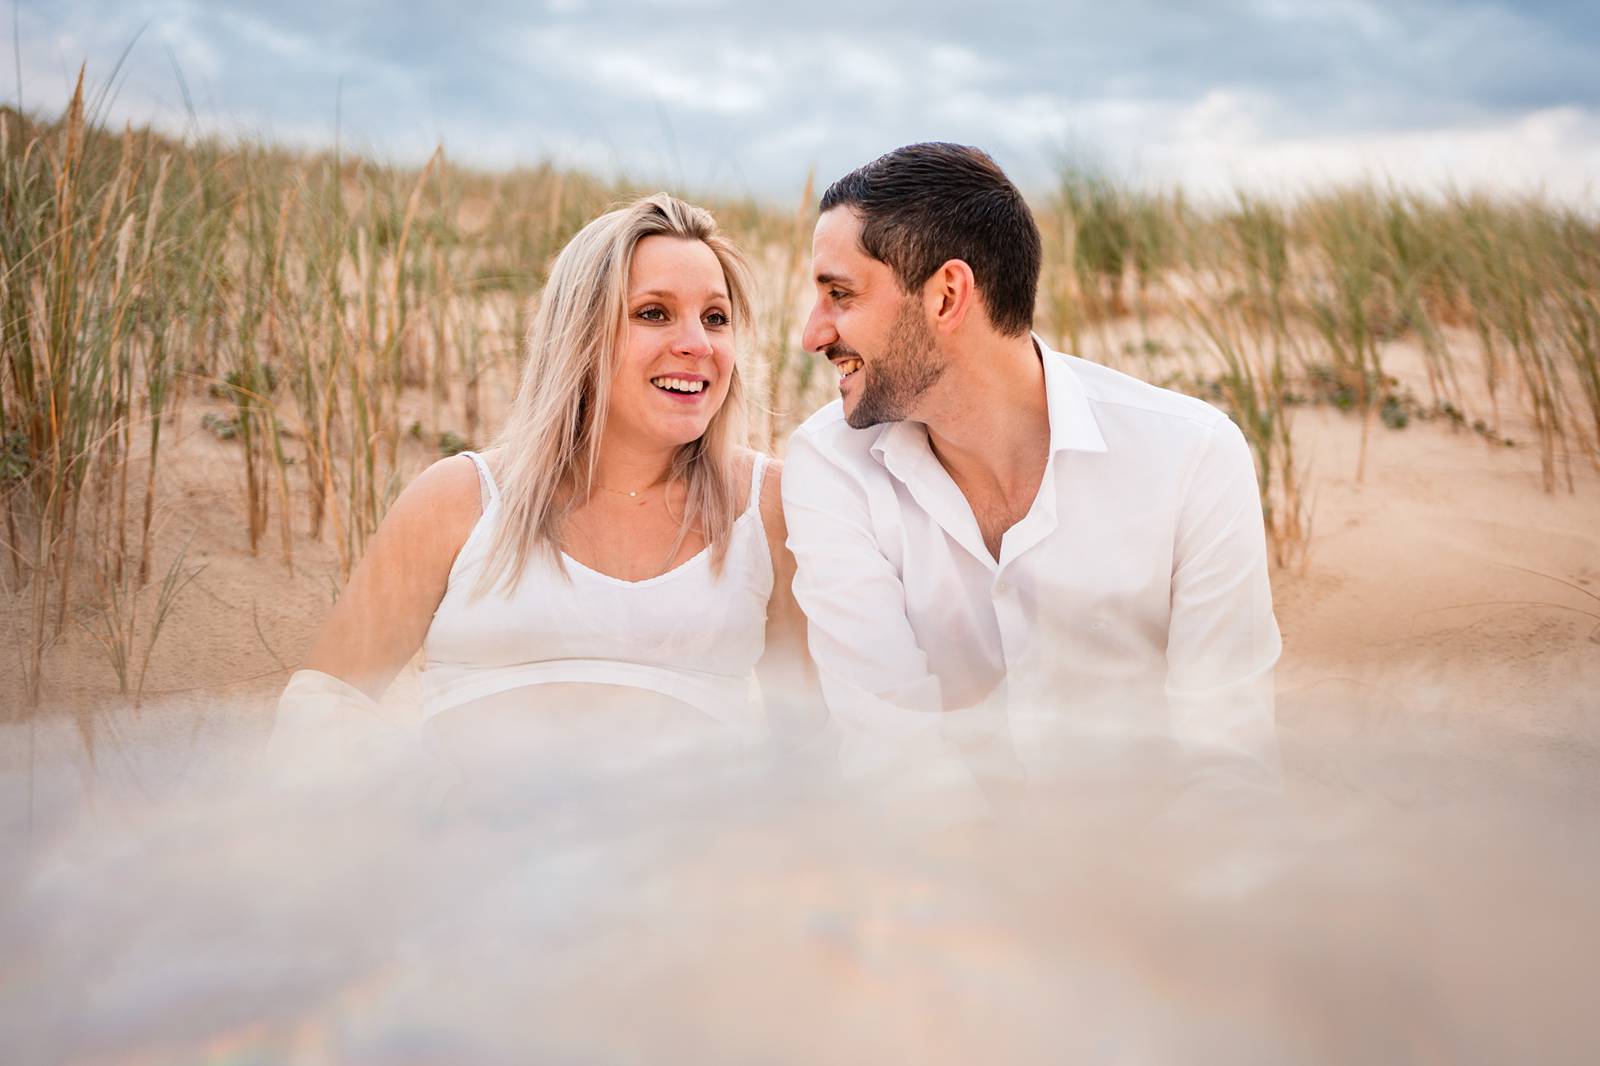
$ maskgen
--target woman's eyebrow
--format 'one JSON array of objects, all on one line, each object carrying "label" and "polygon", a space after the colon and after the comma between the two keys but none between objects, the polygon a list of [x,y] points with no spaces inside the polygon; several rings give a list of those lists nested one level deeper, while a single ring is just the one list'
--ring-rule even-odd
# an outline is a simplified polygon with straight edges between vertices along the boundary
[{"label": "woman's eyebrow", "polygon": [[[634,300],[646,298],[669,299],[676,299],[681,294],[668,290],[650,289],[631,294],[630,299]],[[729,300],[728,295],[720,289],[710,291],[709,295],[712,299]]]}]

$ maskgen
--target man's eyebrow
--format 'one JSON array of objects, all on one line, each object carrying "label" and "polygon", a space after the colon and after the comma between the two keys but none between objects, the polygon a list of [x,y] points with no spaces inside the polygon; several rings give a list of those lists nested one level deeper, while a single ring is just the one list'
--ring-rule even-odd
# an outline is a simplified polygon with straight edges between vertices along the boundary
[{"label": "man's eyebrow", "polygon": [[823,286],[838,284],[849,284],[849,279],[842,275],[830,273],[820,273],[815,276],[816,284]]}]

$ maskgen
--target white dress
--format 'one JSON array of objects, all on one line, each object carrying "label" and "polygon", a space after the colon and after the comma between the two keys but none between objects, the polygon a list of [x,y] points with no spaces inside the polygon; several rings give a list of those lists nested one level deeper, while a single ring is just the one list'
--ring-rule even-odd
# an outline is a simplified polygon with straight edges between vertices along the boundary
[{"label": "white dress", "polygon": [[484,511],[458,554],[423,645],[425,664],[421,677],[423,720],[489,696],[546,683],[591,683],[642,689],[685,703],[730,726],[743,727],[750,721],[752,670],[764,651],[766,614],[774,580],[770,552],[760,514],[760,485],[766,459],[759,455],[753,463],[749,503],[734,524],[721,574],[713,572],[709,547],[660,576],[628,582],[594,570],[563,554],[560,567],[546,556],[532,558],[514,589],[478,593],[475,587],[501,516],[500,492],[481,456],[469,452],[488,491]]},{"label": "white dress", "polygon": [[[570,732],[585,716],[551,714],[538,686],[552,686],[570,705],[575,686],[606,686],[609,693],[633,690],[650,696],[640,704],[678,706],[704,726],[745,739],[755,739],[766,727],[753,669],[765,648],[766,614],[775,576],[760,510],[760,487],[767,457],[754,458],[748,505],[735,521],[721,572],[714,572],[708,548],[661,575],[640,581],[617,580],[562,554],[560,568],[545,555],[532,558],[513,591],[500,587],[480,594],[475,587],[502,514],[500,491],[482,457],[467,451],[483,481],[485,506],[452,565],[447,585],[424,640],[420,714],[425,725],[462,708],[529,709],[534,728]],[[343,733],[374,704],[344,681],[318,671],[300,670],[291,679],[279,703],[274,747],[286,733]],[[609,730],[602,714],[593,716],[595,729]]]}]

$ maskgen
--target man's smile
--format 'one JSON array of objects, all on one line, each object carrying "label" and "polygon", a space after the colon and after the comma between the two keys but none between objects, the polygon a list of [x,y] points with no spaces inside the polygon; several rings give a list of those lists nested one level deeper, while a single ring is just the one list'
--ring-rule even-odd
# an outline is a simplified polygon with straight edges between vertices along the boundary
[{"label": "man's smile", "polygon": [[862,368],[863,362],[862,358],[851,350],[836,346],[827,351],[827,357],[835,369],[839,372],[841,385]]}]

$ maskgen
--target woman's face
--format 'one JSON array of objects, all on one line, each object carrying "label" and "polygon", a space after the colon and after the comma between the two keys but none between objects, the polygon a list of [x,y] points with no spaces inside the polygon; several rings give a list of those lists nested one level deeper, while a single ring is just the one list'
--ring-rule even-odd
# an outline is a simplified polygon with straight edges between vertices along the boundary
[{"label": "woman's face", "polygon": [[722,268],[713,251],[701,241],[660,235],[645,237],[636,245],[629,275],[625,323],[609,408],[607,434],[622,434],[642,445],[675,447],[699,439],[726,398],[734,365],[732,306]]}]

